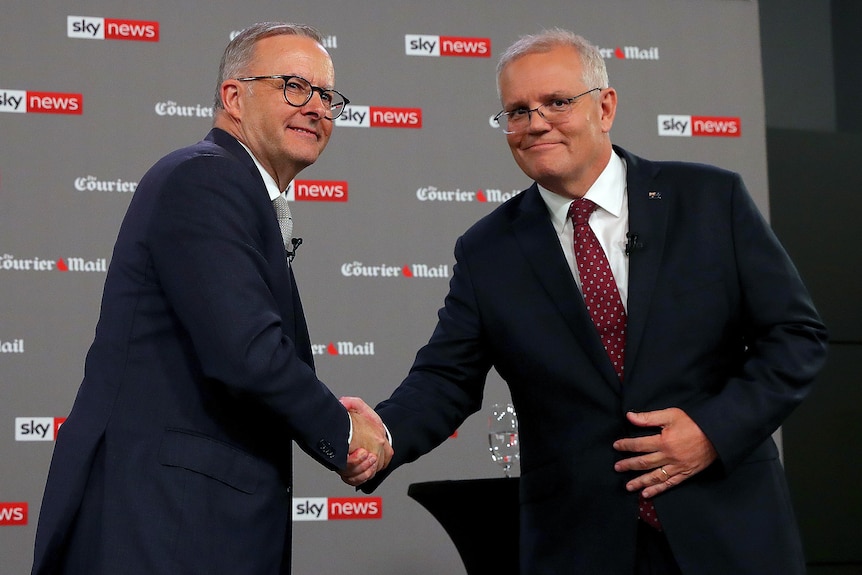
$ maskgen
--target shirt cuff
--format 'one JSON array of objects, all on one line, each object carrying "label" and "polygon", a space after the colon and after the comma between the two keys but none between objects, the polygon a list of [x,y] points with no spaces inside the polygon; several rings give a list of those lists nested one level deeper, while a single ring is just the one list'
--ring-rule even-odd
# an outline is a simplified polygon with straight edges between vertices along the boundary
[{"label": "shirt cuff", "polygon": [[[352,440],[353,431],[353,427],[352,418],[348,412],[349,427],[348,442],[349,446]],[[391,447],[393,444],[393,440],[390,432],[388,428],[384,422],[384,428],[387,438],[387,440]]]}]

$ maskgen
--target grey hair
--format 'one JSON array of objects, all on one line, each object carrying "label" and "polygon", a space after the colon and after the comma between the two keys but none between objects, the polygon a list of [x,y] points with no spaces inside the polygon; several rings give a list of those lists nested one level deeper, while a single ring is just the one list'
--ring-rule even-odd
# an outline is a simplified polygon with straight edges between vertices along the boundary
[{"label": "grey hair", "polygon": [[261,40],[268,37],[280,35],[292,35],[308,37],[323,45],[323,35],[315,28],[309,25],[279,22],[262,22],[249,26],[232,39],[225,49],[220,63],[217,83],[214,98],[214,109],[223,109],[221,98],[221,87],[224,81],[244,74],[252,62],[255,46]]},{"label": "grey hair", "polygon": [[567,30],[559,28],[550,28],[536,34],[522,36],[501,55],[496,69],[498,97],[500,94],[499,78],[503,70],[514,61],[529,54],[547,52],[556,47],[565,46],[573,48],[577,51],[580,57],[582,70],[582,79],[585,85],[590,88],[607,88],[609,84],[605,62],[598,48],[583,37]]}]

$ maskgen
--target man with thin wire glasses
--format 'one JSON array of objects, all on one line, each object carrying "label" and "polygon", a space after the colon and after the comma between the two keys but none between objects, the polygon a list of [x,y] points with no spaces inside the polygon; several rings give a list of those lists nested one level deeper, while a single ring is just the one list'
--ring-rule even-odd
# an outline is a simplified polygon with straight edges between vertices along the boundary
[{"label": "man with thin wire glasses", "polygon": [[492,366],[507,383],[518,417],[520,456],[520,572],[524,575],[804,575],[805,563],[783,470],[771,435],[808,393],[825,357],[826,331],[795,268],[755,205],[738,174],[710,166],[646,160],[610,143],[618,100],[598,48],[569,31],[553,29],[519,39],[501,57],[496,72],[502,109],[495,117],[516,163],[535,183],[479,221],[456,241],[454,275],[429,343],[419,351],[408,376],[389,398],[376,407],[398,448],[389,467],[361,487],[372,492],[389,473],[438,446],[481,406],[486,377]]}]

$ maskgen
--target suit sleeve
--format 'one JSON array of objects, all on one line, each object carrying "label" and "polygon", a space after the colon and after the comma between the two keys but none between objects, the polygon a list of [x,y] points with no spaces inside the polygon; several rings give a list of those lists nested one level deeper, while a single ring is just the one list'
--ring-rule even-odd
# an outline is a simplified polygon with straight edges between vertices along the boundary
[{"label": "suit sleeve", "polygon": [[438,323],[428,343],[419,351],[408,375],[390,397],[375,407],[392,435],[395,454],[388,468],[362,486],[362,491],[371,492],[393,471],[400,465],[411,462],[440,445],[471,415],[481,408],[485,380],[492,365],[483,336],[479,310],[471,280],[464,238],[459,238],[455,250],[456,263],[444,305],[438,312]]},{"label": "suit sleeve", "polygon": [[293,318],[282,318],[274,292],[272,261],[268,260],[262,236],[264,213],[249,191],[259,191],[259,185],[248,170],[231,160],[215,156],[192,158],[170,174],[155,209],[147,235],[153,264],[153,281],[159,282],[180,322],[186,330],[204,375],[226,387],[230,393],[255,401],[273,411],[285,424],[285,438],[291,437],[328,467],[342,468],[346,463],[349,418],[338,400],[315,375],[312,368],[298,357],[294,343],[282,332],[282,322]]},{"label": "suit sleeve", "polygon": [[796,268],[748,194],[739,176],[735,174],[731,194],[732,234],[741,299],[745,353],[741,368],[729,380],[718,395],[690,409],[689,413],[715,446],[725,470],[730,471],[774,432],[809,393],[815,377],[825,361],[826,331]]}]

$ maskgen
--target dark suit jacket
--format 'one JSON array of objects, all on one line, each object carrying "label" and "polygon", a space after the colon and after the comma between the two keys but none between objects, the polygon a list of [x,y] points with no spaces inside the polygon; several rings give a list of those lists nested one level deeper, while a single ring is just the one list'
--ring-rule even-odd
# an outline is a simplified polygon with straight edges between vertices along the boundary
[{"label": "dark suit jacket", "polygon": [[521,457],[521,562],[523,574],[632,574],[635,545],[637,495],[627,493],[623,484],[633,476],[613,471],[614,462],[624,457],[612,449],[613,440],[640,432],[626,423],[625,412],[680,407],[698,423],[718,451],[719,460],[705,471],[654,499],[669,542],[684,573],[727,575],[802,574],[804,563],[782,467],[771,435],[808,392],[812,380],[824,361],[826,333],[796,270],[747,193],[739,175],[708,166],[645,160],[614,148],[626,160],[630,229],[643,245],[630,255],[625,383],[617,379],[564,258],[546,208],[535,184],[475,224],[456,242],[454,275],[433,337],[419,352],[408,378],[377,409],[394,437],[395,456],[388,470],[363,488],[371,492],[393,469],[424,454],[446,439],[481,403],[486,374],[493,365],[508,385],[519,417]]},{"label": "dark suit jacket", "polygon": [[233,137],[216,128],[203,141],[162,158],[141,180],[122,225],[106,280],[99,323],[86,362],[84,379],[71,413],[59,432],[40,514],[35,549],[34,574],[68,573],[93,575],[164,574],[287,574],[290,566],[292,440],[328,468],[345,466],[350,419],[337,399],[315,375],[306,324],[271,202],[253,160]]}]

